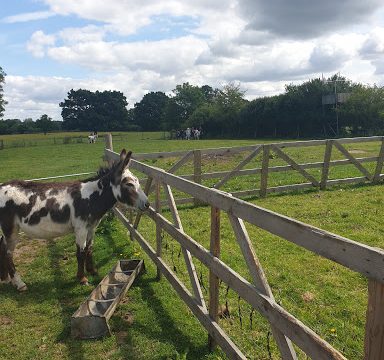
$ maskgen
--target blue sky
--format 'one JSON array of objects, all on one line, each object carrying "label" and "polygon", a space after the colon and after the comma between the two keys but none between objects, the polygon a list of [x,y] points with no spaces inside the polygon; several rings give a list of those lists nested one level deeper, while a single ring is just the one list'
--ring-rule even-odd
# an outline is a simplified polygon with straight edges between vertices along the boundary
[{"label": "blue sky", "polygon": [[0,16],[0,65],[7,74],[4,92],[7,102],[5,118],[36,118],[45,113],[60,121],[59,102],[64,100],[69,89],[84,88],[92,90],[116,90],[123,91],[131,107],[148,91],[164,91],[168,93],[177,85],[187,81],[193,84],[220,87],[229,82],[240,83],[248,99],[281,93],[286,83],[297,83],[316,77],[338,73],[354,81],[382,85],[384,81],[384,9],[381,1],[375,0],[360,1],[354,0],[335,1],[279,0],[212,0],[208,2],[201,0],[182,1],[174,0],[149,0],[142,2],[127,0],[16,0],[8,1],[2,0]]}]

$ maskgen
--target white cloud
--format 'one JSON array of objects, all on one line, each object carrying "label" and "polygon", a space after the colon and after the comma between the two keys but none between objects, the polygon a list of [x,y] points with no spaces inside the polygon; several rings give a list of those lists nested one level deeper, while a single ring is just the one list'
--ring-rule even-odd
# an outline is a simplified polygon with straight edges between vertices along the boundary
[{"label": "white cloud", "polygon": [[[288,2],[281,0],[214,0],[210,1],[150,0],[139,2],[131,0],[43,0],[50,10],[46,13],[79,18],[86,26],[61,28],[54,32],[37,30],[30,37],[26,48],[34,56],[59,63],[62,68],[69,64],[78,71],[87,70],[79,79],[58,77],[7,77],[6,93],[9,104],[6,110],[6,116],[19,113],[24,106],[38,115],[51,111],[49,115],[59,119],[60,113],[59,102],[63,100],[70,89],[82,87],[92,90],[119,90],[124,92],[131,106],[149,91],[171,91],[176,85],[187,81],[199,85],[208,84],[215,87],[232,80],[244,82],[249,97],[272,95],[282,91],[286,83],[302,81],[314,77],[331,75],[337,72],[355,81],[368,81],[379,82],[383,80],[384,64],[381,59],[384,51],[384,30],[378,23],[382,22],[379,10],[384,8],[380,0],[367,0],[364,4],[357,0],[309,2],[305,0],[295,0]],[[376,22],[376,29],[371,31],[371,20]],[[156,30],[157,40],[149,38]]]},{"label": "white cloud", "polygon": [[38,12],[34,12],[22,13],[15,15],[4,17],[1,21],[1,22],[10,24],[15,23],[33,21],[39,20],[46,19],[55,15],[55,12],[51,11],[40,11]]},{"label": "white cloud", "polygon": [[33,33],[28,43],[27,44],[27,50],[31,52],[35,57],[40,57],[38,58],[44,57],[46,49],[46,48],[55,44],[55,39],[56,39],[55,35],[47,35],[42,31],[40,30]]}]

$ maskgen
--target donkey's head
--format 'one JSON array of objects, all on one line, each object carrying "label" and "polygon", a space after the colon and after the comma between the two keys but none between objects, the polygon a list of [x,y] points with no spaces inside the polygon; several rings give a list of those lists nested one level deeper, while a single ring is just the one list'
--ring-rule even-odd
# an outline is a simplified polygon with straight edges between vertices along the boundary
[{"label": "donkey's head", "polygon": [[128,167],[129,167],[130,160],[132,152],[130,151],[127,153],[125,149],[122,149],[120,156],[120,161],[114,166],[113,171],[113,175],[111,181],[112,189],[115,199],[129,207],[138,209],[142,211],[148,209],[150,205],[147,197],[141,188],[138,178],[132,174]]}]

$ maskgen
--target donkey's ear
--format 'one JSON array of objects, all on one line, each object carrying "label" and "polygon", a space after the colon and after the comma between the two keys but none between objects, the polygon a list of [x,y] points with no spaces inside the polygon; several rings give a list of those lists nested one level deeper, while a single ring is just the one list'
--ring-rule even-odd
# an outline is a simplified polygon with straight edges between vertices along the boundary
[{"label": "donkey's ear", "polygon": [[121,153],[120,154],[120,159],[121,161],[125,160],[127,153],[125,149],[122,149]]},{"label": "donkey's ear", "polygon": [[128,154],[127,152],[124,160],[123,163],[123,168],[127,167],[129,164],[131,158],[132,152],[133,151],[128,151]]}]

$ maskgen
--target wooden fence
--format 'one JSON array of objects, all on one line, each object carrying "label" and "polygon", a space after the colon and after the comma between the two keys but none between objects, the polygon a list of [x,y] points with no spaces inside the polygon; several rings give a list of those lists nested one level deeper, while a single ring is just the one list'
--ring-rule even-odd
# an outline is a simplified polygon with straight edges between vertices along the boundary
[{"label": "wooden fence", "polygon": [[[357,272],[369,279],[367,312],[365,338],[365,359],[384,359],[384,251],[348,239],[311,226],[244,201],[217,189],[210,189],[198,183],[182,178],[164,170],[150,166],[133,159],[130,167],[146,176],[145,192],[155,191],[155,207],[150,207],[148,215],[154,222],[156,229],[156,248],[155,250],[137,229],[142,215],[138,213],[134,221],[129,221],[123,212],[115,207],[114,212],[153,261],[157,267],[159,277],[162,273],[193,313],[208,332],[211,346],[218,344],[230,359],[246,359],[245,355],[229,337],[218,324],[218,285],[220,279],[268,320],[283,359],[296,359],[297,355],[292,343],[296,345],[310,357],[317,360],[328,359],[346,359],[343,355],[317,334],[276,302],[264,272],[249,237],[244,222],[249,223]],[[174,197],[174,190],[183,192],[211,207],[211,242],[209,251],[184,231]],[[220,259],[220,213],[225,213],[228,217],[252,279],[251,284]],[[168,234],[181,245],[191,284],[191,293],[162,258],[162,230]],[[210,270],[209,303],[205,303],[193,261],[193,257],[197,259]],[[172,222],[161,214],[160,188],[163,188],[172,217]],[[110,149],[105,149],[105,159],[109,161],[118,161],[119,155]],[[280,150],[282,145],[269,144],[265,147],[255,146],[253,154],[259,151],[266,152],[274,146]],[[331,146],[340,146],[324,141],[328,148],[327,157],[322,165],[326,169],[330,165],[329,156]],[[187,154],[181,151],[179,164],[186,160]],[[381,146],[380,160],[381,164],[375,175],[380,174],[383,155]],[[159,155],[140,155],[136,155],[136,159]],[[291,161],[290,166],[304,168]],[[204,175],[197,172],[195,180]],[[107,146],[112,149],[112,143],[110,138]],[[310,146],[319,142],[305,142]],[[323,185],[327,185],[325,171]],[[296,146],[286,142],[284,146]],[[350,157],[351,164],[357,162]]]},{"label": "wooden fence", "polygon": [[[133,154],[133,159],[141,161],[158,159],[177,158],[176,162],[168,169],[168,173],[174,173],[182,168],[186,163],[193,162],[193,174],[184,174],[179,176],[185,179],[192,180],[197,183],[210,179],[217,179],[212,188],[220,189],[232,179],[252,175],[259,176],[254,182],[255,186],[251,189],[243,189],[231,192],[235,197],[254,196],[264,197],[270,193],[278,193],[288,191],[314,188],[325,189],[329,186],[340,184],[347,184],[367,182],[377,183],[384,178],[382,172],[384,156],[384,137],[380,136],[371,137],[351,138],[289,142],[285,142],[236,147],[166,152]],[[246,153],[246,157],[232,169],[227,171],[202,172],[202,158],[207,157],[215,157],[236,155]],[[290,155],[286,153],[283,149],[296,148],[304,152],[311,147],[324,147],[324,156],[322,161],[307,163],[299,163]],[[295,171],[303,177],[304,182],[275,186],[269,185],[269,178],[272,173],[286,172]],[[376,143],[379,150],[377,155],[357,158],[352,152],[346,149],[345,144],[372,143]],[[361,176],[334,179],[329,179],[330,168],[343,166],[352,165],[360,172]],[[249,169],[243,168],[257,157],[259,155],[261,166]],[[274,166],[270,165],[272,155],[284,161],[285,165]],[[317,178],[309,173],[308,169],[320,169],[320,176]],[[331,161],[332,154],[337,152],[345,158]],[[176,199],[177,204],[191,202],[192,198]],[[362,164],[374,162],[374,170],[370,171]]]}]

